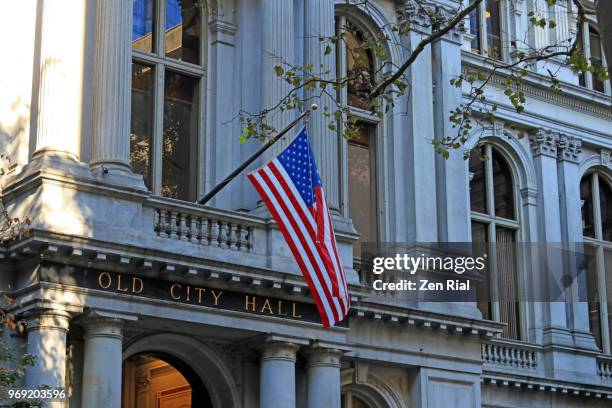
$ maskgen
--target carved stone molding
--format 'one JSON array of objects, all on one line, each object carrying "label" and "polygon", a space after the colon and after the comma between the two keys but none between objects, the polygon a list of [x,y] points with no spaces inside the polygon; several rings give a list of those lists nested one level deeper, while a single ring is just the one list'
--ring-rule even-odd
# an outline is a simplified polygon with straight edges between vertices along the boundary
[{"label": "carved stone molding", "polygon": [[559,136],[559,134],[550,131],[545,129],[540,128],[529,134],[530,145],[533,151],[534,156],[538,156],[542,155],[557,158],[557,151]]},{"label": "carved stone molding", "polygon": [[582,141],[576,137],[563,134],[559,134],[558,139],[558,159],[570,161],[574,163],[578,163],[578,159],[581,152]]},{"label": "carved stone molding", "polygon": [[612,168],[612,166],[611,151],[605,149],[601,149],[600,154],[601,165],[605,167],[609,167]]}]

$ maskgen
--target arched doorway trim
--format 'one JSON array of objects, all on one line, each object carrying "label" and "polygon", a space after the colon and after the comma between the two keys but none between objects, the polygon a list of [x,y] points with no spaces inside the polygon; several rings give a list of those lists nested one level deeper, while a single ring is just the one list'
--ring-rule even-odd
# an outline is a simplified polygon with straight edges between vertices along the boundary
[{"label": "arched doorway trim", "polygon": [[409,408],[404,400],[395,389],[394,389],[384,380],[374,373],[368,372],[366,380],[358,380],[354,368],[350,368],[342,370],[341,375],[341,384],[342,390],[349,390],[371,405],[382,408]]},{"label": "arched doorway trim", "polygon": [[236,383],[226,365],[211,349],[199,341],[190,337],[178,334],[161,333],[141,338],[135,341],[124,349],[123,360],[140,353],[162,353],[170,355],[184,362],[198,375],[208,390],[214,408],[240,408],[240,400]]}]

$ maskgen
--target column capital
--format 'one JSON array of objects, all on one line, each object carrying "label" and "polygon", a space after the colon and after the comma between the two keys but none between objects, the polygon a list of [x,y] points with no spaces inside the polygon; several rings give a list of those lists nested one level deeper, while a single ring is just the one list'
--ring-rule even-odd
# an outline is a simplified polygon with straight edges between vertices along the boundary
[{"label": "column capital", "polygon": [[273,360],[282,360],[292,362],[294,363],[296,361],[296,357],[299,346],[293,343],[282,341],[270,341],[263,344],[260,348],[262,361]]},{"label": "column capital", "polygon": [[543,128],[539,128],[530,133],[529,136],[530,145],[533,151],[534,156],[538,156],[542,155],[555,158],[557,157],[557,149],[559,137],[559,134]]},{"label": "column capital", "polygon": [[340,368],[341,364],[341,358],[343,354],[341,350],[330,348],[321,347],[317,345],[313,345],[305,350],[304,354],[307,359],[307,367],[333,367]]},{"label": "column capital", "polygon": [[123,339],[123,328],[126,321],[133,321],[137,319],[127,315],[121,315],[95,310],[91,310],[83,316],[80,322],[83,327],[85,332],[83,337],[87,339],[95,337],[106,337],[118,339]]},{"label": "column capital", "polygon": [[559,134],[557,143],[558,157],[559,161],[568,161],[577,164],[579,160],[579,156],[581,152],[582,140],[573,136],[568,135],[564,134]]},{"label": "column capital", "polygon": [[61,331],[65,333],[68,332],[70,318],[70,314],[64,311],[51,309],[37,309],[30,312],[26,315],[26,319],[27,325],[26,329],[28,333],[35,330],[41,330],[48,329]]}]

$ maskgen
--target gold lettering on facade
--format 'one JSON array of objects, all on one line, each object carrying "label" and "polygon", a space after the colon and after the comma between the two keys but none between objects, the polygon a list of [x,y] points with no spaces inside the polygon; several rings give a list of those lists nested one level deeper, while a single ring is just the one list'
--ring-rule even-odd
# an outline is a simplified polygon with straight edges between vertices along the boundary
[{"label": "gold lettering on facade", "polygon": [[175,294],[175,290],[176,288],[181,289],[183,285],[177,284],[176,283],[171,286],[170,291],[171,297],[175,300],[181,300],[181,296]]},{"label": "gold lettering on facade", "polygon": [[219,299],[223,292],[221,291],[217,293],[213,290],[211,288],[211,293],[214,299],[214,306],[217,306],[219,301]]},{"label": "gold lettering on facade", "polygon": [[201,304],[202,302],[202,293],[206,291],[206,289],[204,288],[199,288],[199,287],[195,289],[198,295],[198,304]]},{"label": "gold lettering on facade", "polygon": [[269,299],[266,298],[266,299],[263,306],[262,307],[261,311],[262,313],[266,311],[269,311],[267,312],[272,315],[275,313],[273,313],[271,305]]},{"label": "gold lettering on facade", "polygon": [[186,295],[186,299],[184,300],[189,301],[190,301],[190,286],[187,286]]},{"label": "gold lettering on facade", "polygon": [[[108,289],[111,285],[112,283],[112,279],[109,273],[105,272],[103,272],[99,274],[98,279],[98,283],[100,287],[104,289]],[[104,285],[103,282],[103,278],[106,283]]]},{"label": "gold lettering on facade", "polygon": [[[133,277],[132,280],[132,293],[139,294],[141,293],[144,287],[143,281],[139,278],[137,277]],[[135,288],[139,287],[138,288],[138,289]]]},{"label": "gold lettering on facade", "polygon": [[280,315],[286,316],[289,314],[285,313],[287,312],[283,313],[283,302],[282,300],[278,300],[278,305],[277,314]]},{"label": "gold lettering on facade", "polygon": [[292,317],[295,318],[302,318],[302,316],[301,315],[297,313],[297,305],[294,301],[292,304]]},{"label": "gold lettering on facade", "polygon": [[251,296],[247,295],[245,295],[245,307],[244,305],[245,310],[249,311],[250,306],[251,307],[251,311],[255,312],[256,302],[256,297],[254,296],[252,296],[252,300],[250,300]]},{"label": "gold lettering on facade", "polygon": [[128,288],[126,287],[121,287],[121,277],[122,277],[119,273],[117,276],[117,289],[118,291],[127,292],[128,290]]}]

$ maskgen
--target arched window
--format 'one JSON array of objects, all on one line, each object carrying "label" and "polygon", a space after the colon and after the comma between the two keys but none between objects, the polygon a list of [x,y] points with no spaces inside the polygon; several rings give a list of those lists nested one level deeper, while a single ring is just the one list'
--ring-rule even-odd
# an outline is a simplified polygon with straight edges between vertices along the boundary
[{"label": "arched window", "polygon": [[364,399],[356,394],[350,391],[346,391],[342,393],[341,402],[341,408],[373,408],[375,407],[364,401]]},{"label": "arched window", "polygon": [[585,174],[581,181],[580,188],[582,211],[582,219],[583,233],[587,256],[587,287],[589,302],[589,317],[590,329],[594,336],[599,347],[603,349],[606,353],[610,353],[611,347],[610,341],[612,324],[612,318],[604,318],[609,315],[609,306],[612,299],[612,185],[608,179],[597,172]]},{"label": "arched window", "polygon": [[203,106],[199,97],[205,93],[204,79],[205,75],[202,7],[194,0],[133,0],[132,51],[132,78],[131,141],[130,161],[134,171],[143,175],[147,186],[154,194],[191,201],[197,199],[198,150],[203,127],[200,118],[204,117]]},{"label": "arched window", "polygon": [[345,214],[349,216],[360,235],[360,242],[376,242],[379,236],[378,209],[378,186],[376,172],[376,159],[378,126],[380,119],[373,113],[367,97],[376,73],[376,62],[371,47],[364,47],[364,44],[372,44],[373,36],[364,26],[344,15],[336,17],[336,33],[342,40],[337,48],[337,69],[339,77],[349,77],[348,86],[339,90],[338,100],[349,108],[350,114],[356,121],[351,126],[350,139],[346,141],[346,175],[343,179],[346,186],[343,209]]},{"label": "arched window", "polygon": [[[478,304],[484,318],[507,323],[502,336],[509,338],[519,339],[521,335],[518,297],[519,293],[516,258],[514,244],[517,240],[517,234],[520,226],[517,215],[514,183],[509,165],[497,149],[490,145],[485,145],[481,150],[472,154],[469,162],[470,180],[470,191],[472,240],[479,251],[486,251],[489,255],[489,268],[479,286],[479,298],[486,300]],[[478,243],[492,243],[487,249]]]}]

